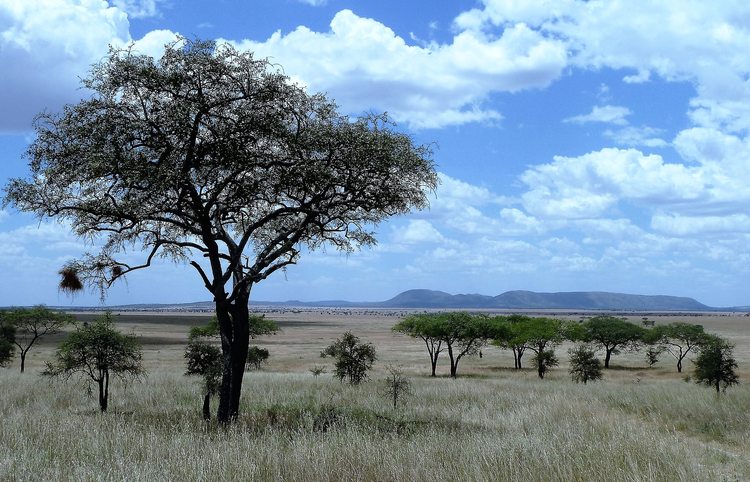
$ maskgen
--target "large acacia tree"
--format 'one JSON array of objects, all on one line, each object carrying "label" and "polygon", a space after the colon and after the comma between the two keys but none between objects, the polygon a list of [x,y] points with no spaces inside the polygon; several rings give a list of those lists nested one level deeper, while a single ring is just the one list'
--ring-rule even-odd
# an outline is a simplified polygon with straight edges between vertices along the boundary
[{"label": "large acacia tree", "polygon": [[[168,46],[159,61],[131,50],[113,50],[82,83],[93,95],[57,114],[40,114],[35,123],[37,137],[28,150],[31,174],[28,179],[12,179],[6,188],[5,203],[44,217],[68,220],[79,236],[101,239],[101,250],[64,265],[62,287],[78,288],[83,284],[105,290],[128,273],[149,267],[157,256],[190,264],[213,299],[220,328],[223,362],[218,418],[223,423],[237,417],[249,337],[248,306],[252,285],[298,261],[301,251],[326,245],[347,251],[375,243],[372,227],[389,216],[427,207],[427,194],[438,182],[428,147],[415,145],[410,137],[395,130],[386,115],[370,115],[356,119],[339,114],[336,105],[323,95],[306,93],[266,60],[211,42],[183,40]],[[135,246],[144,252],[143,262],[127,263],[122,252]]]}]

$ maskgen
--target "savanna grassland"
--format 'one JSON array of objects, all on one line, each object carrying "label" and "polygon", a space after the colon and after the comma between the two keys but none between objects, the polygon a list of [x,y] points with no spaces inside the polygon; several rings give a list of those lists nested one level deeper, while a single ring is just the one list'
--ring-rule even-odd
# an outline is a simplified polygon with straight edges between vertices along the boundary
[{"label": "savanna grassland", "polygon": [[[483,348],[482,356],[462,360],[455,381],[447,376],[447,359],[439,361],[437,378],[429,378],[429,359],[421,341],[390,333],[402,313],[358,310],[288,311],[267,314],[281,324],[282,332],[251,342],[270,350],[271,358],[263,370],[246,373],[240,420],[226,429],[202,422],[200,379],[184,376],[183,354],[189,328],[209,319],[200,314],[120,314],[115,317],[119,330],[139,335],[147,376],[140,382],[113,382],[109,411],[100,415],[96,402],[80,384],[51,381],[38,375],[45,361],[50,359],[62,335],[48,338],[29,352],[26,374],[19,374],[17,363],[0,370],[0,480],[561,480],[750,480],[750,389],[744,382],[750,378],[750,318],[738,315],[670,316],[651,317],[661,323],[679,320],[699,324],[735,343],[741,383],[717,397],[712,390],[684,380],[693,367],[688,361],[684,374],[677,374],[674,360],[666,353],[655,367],[647,368],[643,352],[616,355],[603,381],[585,385],[572,383],[567,372],[567,344],[556,348],[561,364],[540,381],[533,368],[514,371],[512,354],[494,347]],[[331,360],[319,358],[320,351],[347,330],[376,346],[379,358],[369,382],[355,387],[340,383],[331,377]],[[399,365],[413,384],[405,405],[394,410],[382,392],[386,366]],[[315,378],[308,370],[314,365],[327,365],[328,372]]]}]

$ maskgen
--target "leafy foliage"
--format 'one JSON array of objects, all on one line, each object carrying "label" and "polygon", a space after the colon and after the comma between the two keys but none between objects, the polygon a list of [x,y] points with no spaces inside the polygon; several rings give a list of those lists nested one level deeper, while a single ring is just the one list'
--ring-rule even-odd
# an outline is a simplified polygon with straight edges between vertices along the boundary
[{"label": "leafy foliage", "polygon": [[63,328],[75,322],[75,318],[65,313],[53,311],[41,305],[30,308],[22,308],[1,312],[2,323],[15,326],[16,331],[13,343],[18,347],[21,361],[20,371],[24,373],[26,356],[36,342],[45,336],[56,334]]},{"label": "leafy foliage", "polygon": [[140,345],[134,336],[121,334],[114,328],[110,312],[88,324],[80,325],[66,337],[56,352],[54,361],[47,364],[44,374],[50,376],[62,376],[66,378],[76,375],[90,383],[97,383],[99,390],[99,405],[102,412],[107,411],[110,376],[136,379],[144,373],[141,362],[142,354]]},{"label": "leafy foliage", "polygon": [[647,336],[647,340],[659,344],[661,350],[665,351],[674,357],[677,362],[677,372],[682,373],[683,361],[688,354],[701,346],[701,345],[710,341],[711,337],[705,333],[702,325],[679,322],[675,322],[664,325],[657,326],[651,329]]},{"label": "leafy foliage", "polygon": [[362,343],[358,337],[347,331],[338,339],[321,353],[321,357],[325,357],[329,356],[335,359],[335,365],[334,376],[338,378],[342,381],[347,378],[350,384],[355,385],[367,380],[367,373],[372,367],[377,358],[375,347],[370,343]]},{"label": "leafy foliage", "polygon": [[583,323],[584,331],[583,341],[591,342],[605,350],[604,368],[609,368],[611,356],[620,353],[621,349],[637,350],[645,335],[646,331],[643,327],[630,322],[625,319],[607,315],[599,315],[589,319]]},{"label": "leafy foliage", "polygon": [[10,323],[11,322],[0,315],[0,367],[5,366],[10,363],[15,351],[15,340],[16,328],[14,324]]},{"label": "leafy foliage", "polygon": [[559,361],[554,352],[554,350],[546,349],[534,354],[532,358],[532,364],[537,370],[539,378],[543,379],[549,369],[558,365]]},{"label": "leafy foliage", "polygon": [[694,377],[697,383],[709,386],[713,386],[718,394],[721,388],[724,392],[729,387],[739,383],[739,378],[735,370],[738,366],[733,356],[733,350],[734,346],[722,339],[718,338],[713,338],[702,346],[699,354],[695,361]]},{"label": "leafy foliage", "polygon": [[570,367],[569,372],[573,381],[577,383],[581,382],[585,384],[589,381],[601,380],[602,376],[602,366],[601,361],[597,358],[594,350],[590,347],[584,344],[579,344],[568,350]]},{"label": "leafy foliage", "polygon": [[266,363],[270,355],[269,350],[255,346],[251,346],[248,351],[247,362],[247,367],[250,369],[259,370],[264,363]]}]

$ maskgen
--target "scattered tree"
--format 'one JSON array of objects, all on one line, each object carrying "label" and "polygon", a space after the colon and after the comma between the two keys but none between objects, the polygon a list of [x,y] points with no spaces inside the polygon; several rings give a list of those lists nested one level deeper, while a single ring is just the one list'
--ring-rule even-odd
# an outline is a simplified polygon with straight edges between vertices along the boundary
[{"label": "scattered tree", "polygon": [[411,392],[411,383],[400,368],[389,365],[386,367],[387,375],[383,383],[383,392],[385,396],[389,398],[392,402],[394,411],[397,407],[399,401],[403,404],[405,399]]},{"label": "scattered tree", "polygon": [[14,325],[16,329],[14,344],[18,347],[20,356],[20,372],[25,372],[25,363],[27,354],[38,340],[47,335],[52,335],[57,333],[64,327],[74,323],[75,319],[69,314],[53,311],[43,306],[37,306],[32,308],[15,309],[1,312],[0,317],[4,319],[3,323]]},{"label": "scattered tree", "polygon": [[581,382],[585,384],[589,381],[601,380],[602,376],[602,365],[600,361],[596,356],[595,351],[590,347],[584,344],[579,344],[568,350],[570,361],[570,367],[569,371],[573,380],[577,383]]},{"label": "scattered tree", "polygon": [[338,339],[321,353],[321,357],[331,356],[336,360],[334,374],[341,381],[348,377],[349,383],[355,385],[367,380],[367,373],[372,367],[377,358],[375,347],[370,343],[361,343],[359,338],[347,331]]},{"label": "scattered tree", "polygon": [[441,335],[441,325],[442,321],[439,316],[428,314],[414,314],[403,319],[392,328],[392,331],[402,333],[415,338],[419,338],[424,342],[430,358],[431,370],[431,376],[435,378],[437,364],[440,353],[445,349]]},{"label": "scattered tree", "polygon": [[98,387],[100,411],[105,412],[108,407],[110,377],[132,378],[137,379],[144,373],[141,362],[142,354],[140,345],[134,336],[121,334],[114,329],[111,314],[107,313],[89,324],[80,325],[66,337],[58,349],[53,362],[48,362],[43,374],[51,376],[62,376],[66,379],[77,374],[89,383],[95,383]]},{"label": "scattered tree", "polygon": [[716,337],[701,345],[699,354],[695,361],[694,377],[697,383],[709,386],[713,386],[718,394],[720,390],[726,391],[726,388],[739,383],[739,378],[735,371],[738,366],[733,356],[733,350],[734,346],[722,339]]},{"label": "scattered tree", "polygon": [[511,349],[514,357],[514,369],[522,369],[522,358],[525,352],[528,348],[523,332],[523,327],[531,318],[525,315],[514,314],[506,317],[495,317],[498,323],[504,322],[507,323],[507,328],[502,337],[493,337],[493,344],[506,349]]},{"label": "scattered tree", "polygon": [[439,314],[440,336],[446,346],[450,362],[450,376],[454,378],[457,376],[457,370],[459,362],[464,356],[477,354],[490,336],[490,328],[492,324],[486,316],[480,315],[474,315],[464,312],[449,312]]},{"label": "scattered tree", "polygon": [[675,322],[665,325],[661,325],[653,328],[647,336],[658,343],[662,349],[674,357],[677,361],[677,368],[678,374],[682,372],[684,358],[692,351],[698,348],[701,344],[706,343],[709,339],[702,325],[679,322]]},{"label": "scattered tree", "polygon": [[326,372],[326,368],[324,366],[318,365],[314,365],[313,367],[309,369],[309,370],[313,376],[317,378],[317,377]]},{"label": "scattered tree", "polygon": [[0,367],[8,365],[14,356],[15,346],[15,338],[16,328],[14,324],[0,316]]},{"label": "scattered tree", "polygon": [[247,362],[247,368],[249,369],[260,370],[261,366],[266,363],[270,355],[267,349],[255,346],[251,346],[248,351]]},{"label": "scattered tree", "polygon": [[600,315],[591,318],[583,323],[585,331],[585,341],[594,343],[605,351],[604,368],[609,368],[611,356],[619,353],[623,349],[637,349],[645,333],[645,329],[624,319],[608,315]]},{"label": "scattered tree", "polygon": [[[150,265],[156,256],[190,264],[214,301],[221,339],[223,370],[217,417],[223,424],[237,417],[250,335],[249,298],[252,287],[274,273],[296,263],[304,249],[328,246],[347,251],[376,243],[371,227],[391,216],[427,207],[427,194],[436,187],[437,177],[428,147],[415,145],[410,137],[395,130],[387,115],[368,115],[358,120],[338,113],[336,104],[321,94],[312,95],[282,74],[279,67],[225,44],[182,39],[166,47],[159,61],[130,49],[113,50],[82,82],[92,95],[58,114],[42,113],[35,122],[36,136],[28,151],[30,179],[12,179],[5,188],[4,204],[42,217],[68,221],[79,236],[101,239],[101,251],[65,264],[61,288],[75,291],[86,285],[105,291],[117,280]],[[131,258],[134,246],[143,249],[144,262],[132,263],[121,257],[126,249]]]}]

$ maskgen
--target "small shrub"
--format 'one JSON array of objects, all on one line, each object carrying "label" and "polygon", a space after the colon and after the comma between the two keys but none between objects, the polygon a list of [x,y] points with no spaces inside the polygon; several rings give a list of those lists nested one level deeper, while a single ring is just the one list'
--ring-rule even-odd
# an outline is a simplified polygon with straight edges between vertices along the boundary
[{"label": "small shrub", "polygon": [[537,370],[538,376],[543,379],[547,371],[551,368],[558,365],[559,361],[556,356],[553,350],[543,350],[533,356],[532,360],[532,364]]},{"label": "small shrub", "polygon": [[251,370],[259,370],[264,363],[266,363],[270,355],[267,349],[255,346],[251,346],[248,351],[246,365],[247,368]]},{"label": "small shrub", "polygon": [[581,382],[585,384],[589,381],[601,380],[602,376],[602,366],[601,362],[595,355],[595,351],[590,347],[584,344],[580,344],[568,350],[570,358],[570,367],[569,372],[574,382],[579,383]]},{"label": "small shrub", "polygon": [[314,377],[318,377],[320,375],[324,373],[326,373],[326,369],[324,366],[318,365],[314,365],[313,367],[309,369],[309,370]]},{"label": "small shrub", "polygon": [[355,385],[367,380],[367,373],[372,367],[376,359],[376,352],[374,346],[370,343],[362,343],[358,337],[347,331],[338,339],[321,353],[321,357],[331,356],[336,359],[334,374],[341,381],[347,378],[350,384]]},{"label": "small shrub", "polygon": [[405,403],[405,399],[411,392],[411,381],[405,376],[400,368],[388,365],[387,368],[388,375],[383,381],[382,394],[392,401],[394,411],[396,409],[399,402]]},{"label": "small shrub", "polygon": [[663,350],[657,347],[649,347],[645,354],[646,361],[648,364],[649,368],[653,367],[659,360],[659,356],[660,356]]}]

